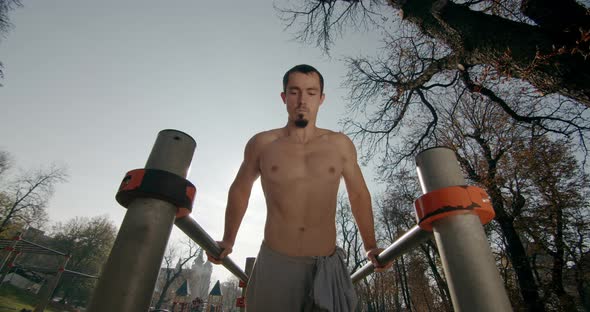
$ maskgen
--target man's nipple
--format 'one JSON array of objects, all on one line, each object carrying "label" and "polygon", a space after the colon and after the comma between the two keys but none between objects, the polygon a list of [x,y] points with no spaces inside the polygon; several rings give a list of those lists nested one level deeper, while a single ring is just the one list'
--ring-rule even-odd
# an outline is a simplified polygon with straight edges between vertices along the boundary
[{"label": "man's nipple", "polygon": [[279,169],[278,166],[274,165],[271,167],[271,171],[274,172],[275,172]]}]

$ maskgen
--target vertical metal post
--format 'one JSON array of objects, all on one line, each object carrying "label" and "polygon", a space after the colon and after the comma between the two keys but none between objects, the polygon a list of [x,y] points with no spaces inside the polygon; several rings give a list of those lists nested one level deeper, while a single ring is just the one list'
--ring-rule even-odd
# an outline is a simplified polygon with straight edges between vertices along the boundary
[{"label": "vertical metal post", "polygon": [[[105,265],[88,308],[89,312],[117,311],[124,312],[144,312],[148,310],[150,302],[166,247],[175,218],[176,208],[173,204],[161,200],[149,198],[139,198],[130,203],[109,257]],[[182,177],[187,176],[190,165],[196,145],[195,141],[188,135],[182,132],[174,130],[164,130],[159,133],[146,164],[145,169],[156,169],[168,171]]]},{"label": "vertical metal post", "polygon": [[[14,253],[16,253],[16,247],[22,237],[22,235],[19,231],[16,236],[13,237],[13,243],[5,248],[8,252],[6,256],[0,265],[0,273],[3,270],[5,265],[10,263],[14,261]],[[5,273],[0,279],[0,283],[2,283]]]},{"label": "vertical metal post", "polygon": [[35,308],[34,312],[43,312],[49,303],[65,269],[69,260],[71,256],[70,255],[66,255],[62,264],[58,269],[58,270],[48,284],[43,295],[40,297],[42,298],[39,303]]},{"label": "vertical metal post", "polygon": [[18,257],[22,252],[19,250],[14,250],[11,255],[9,259],[7,259],[6,268],[0,277],[0,285],[3,283],[6,277],[10,272],[10,271],[15,264]]},{"label": "vertical metal post", "polygon": [[[470,214],[465,214],[447,217],[433,222],[433,232],[440,255],[455,311],[478,311],[482,312],[513,311],[503,284],[499,274],[484,231],[478,216]],[[441,188],[466,184],[454,152],[448,148],[436,147],[424,151],[416,156],[417,170],[423,193],[427,193]]]},{"label": "vertical metal post", "polygon": [[[246,258],[245,272],[247,275],[249,279],[251,275],[251,274],[255,261],[256,258],[252,257],[247,257],[249,258]],[[242,298],[246,298],[246,305],[247,307],[247,300],[246,296],[247,284],[246,287],[242,288]],[[245,312],[246,308],[246,307],[240,307],[240,312]]]}]

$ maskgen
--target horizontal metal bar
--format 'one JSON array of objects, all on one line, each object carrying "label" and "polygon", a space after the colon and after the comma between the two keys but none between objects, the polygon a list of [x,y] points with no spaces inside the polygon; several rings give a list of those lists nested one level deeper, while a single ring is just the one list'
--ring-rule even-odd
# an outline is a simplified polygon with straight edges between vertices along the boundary
[{"label": "horizontal metal bar", "polygon": [[45,250],[58,254],[64,256],[66,256],[66,254],[52,249],[47,247],[42,246],[32,242],[28,241],[24,239],[22,239],[18,242],[20,243],[24,243],[32,245]]},{"label": "horizontal metal bar", "polygon": [[98,276],[91,275],[79,272],[66,269],[65,268],[64,273],[69,274],[77,275],[77,276],[89,278],[98,278]]},{"label": "horizontal metal bar", "polygon": [[15,240],[13,239],[0,239],[0,248],[4,248],[4,247],[12,245]]},{"label": "horizontal metal bar", "polygon": [[58,270],[59,269],[53,268],[54,269],[40,267],[26,266],[18,264],[13,267],[15,269],[19,269],[31,271],[40,273],[49,274],[56,274]]},{"label": "horizontal metal bar", "polygon": [[[19,265],[15,265],[14,268],[32,271],[35,272],[43,273],[48,274],[55,274],[60,270],[53,268],[54,269],[39,267],[29,266]],[[64,273],[67,274],[77,275],[77,276],[89,278],[98,278],[98,276],[91,275],[71,270],[65,269],[64,268]]]},{"label": "horizontal metal bar", "polygon": [[[176,226],[180,229],[202,248],[211,255],[218,257],[221,253],[221,249],[218,245],[190,215],[175,221]],[[229,257],[225,257],[222,262],[222,265],[242,281],[246,282],[248,281],[248,277],[245,272],[236,265]]]},{"label": "horizontal metal bar", "polygon": [[[422,243],[432,238],[432,233],[422,230],[416,225],[400,237],[380,254],[376,257],[379,263],[385,263],[391,261],[418,246]],[[373,264],[369,262],[350,276],[354,284],[375,271]]]},{"label": "horizontal metal bar", "polygon": [[17,252],[22,253],[29,253],[46,255],[57,256],[61,256],[63,255],[56,254],[53,252],[38,248],[34,247],[30,247],[24,246],[20,245],[22,246],[18,246],[13,249]]}]

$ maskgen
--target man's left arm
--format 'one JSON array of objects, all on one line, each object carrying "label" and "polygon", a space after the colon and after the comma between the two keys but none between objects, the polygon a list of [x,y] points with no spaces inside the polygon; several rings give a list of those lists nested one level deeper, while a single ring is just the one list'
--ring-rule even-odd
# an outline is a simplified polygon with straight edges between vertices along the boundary
[{"label": "man's left arm", "polygon": [[377,271],[383,271],[391,265],[380,265],[375,258],[383,249],[377,247],[375,235],[374,224],[371,196],[364,179],[360,168],[358,164],[356,148],[350,139],[346,135],[341,134],[342,138],[341,142],[344,155],[344,161],[343,176],[347,190],[352,212],[357,224],[364,246],[368,258],[373,264]]}]

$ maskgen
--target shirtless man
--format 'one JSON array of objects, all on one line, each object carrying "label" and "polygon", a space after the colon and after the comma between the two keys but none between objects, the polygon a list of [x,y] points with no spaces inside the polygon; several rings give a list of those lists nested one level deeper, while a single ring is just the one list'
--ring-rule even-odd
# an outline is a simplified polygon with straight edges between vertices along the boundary
[{"label": "shirtless man", "polygon": [[288,113],[288,121],[285,127],[259,133],[250,139],[245,148],[244,160],[229,191],[223,240],[218,242],[223,251],[218,260],[209,256],[210,261],[219,264],[221,259],[231,253],[241,221],[246,211],[253,183],[260,175],[267,206],[267,216],[263,242],[247,287],[246,303],[249,312],[268,311],[353,311],[356,304],[356,296],[346,268],[342,260],[343,251],[336,247],[336,231],[335,216],[340,178],[344,178],[352,211],[360,232],[368,258],[380,272],[386,268],[378,263],[375,258],[382,250],[376,246],[371,198],[357,161],[356,149],[351,140],[344,134],[316,127],[316,117],[325,97],[323,90],[323,77],[316,69],[308,65],[297,65],[285,74],[281,96]]}]

